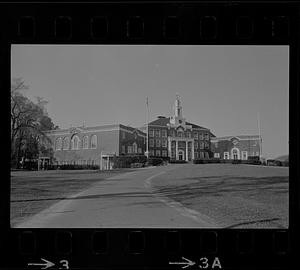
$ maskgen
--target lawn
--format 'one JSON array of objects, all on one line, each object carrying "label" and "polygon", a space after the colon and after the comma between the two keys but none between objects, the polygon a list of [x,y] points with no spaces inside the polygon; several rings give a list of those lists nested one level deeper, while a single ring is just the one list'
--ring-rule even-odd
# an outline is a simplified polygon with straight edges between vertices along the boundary
[{"label": "lawn", "polygon": [[196,165],[184,165],[178,170],[171,171],[167,174],[160,177],[156,177],[152,182],[153,186],[158,193],[180,203],[188,208],[193,209],[214,219],[221,227],[236,228],[288,228],[289,171],[286,167],[270,167],[246,165],[218,164],[198,164]]},{"label": "lawn", "polygon": [[23,221],[29,217],[47,208],[53,204],[83,190],[88,188],[95,183],[121,173],[127,172],[130,169],[119,169],[121,170],[104,171],[82,170],[58,171],[11,171],[11,204],[10,208],[11,222],[11,227]]}]

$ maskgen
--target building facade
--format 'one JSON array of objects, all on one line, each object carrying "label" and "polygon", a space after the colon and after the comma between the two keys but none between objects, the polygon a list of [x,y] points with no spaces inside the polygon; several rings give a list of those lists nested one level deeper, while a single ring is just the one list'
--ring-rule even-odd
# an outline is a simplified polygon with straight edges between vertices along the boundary
[{"label": "building facade", "polygon": [[[210,142],[212,137],[215,137],[209,129],[187,122],[183,115],[181,101],[177,95],[174,106],[174,114],[170,117],[158,116],[158,118],[148,124],[148,141],[149,157],[155,157],[170,158],[170,159],[191,161],[191,160],[199,158],[208,158],[212,157],[211,146]],[[147,126],[143,126],[142,130],[147,133]]]},{"label": "building facade", "polygon": [[108,125],[92,127],[74,127],[67,129],[61,129],[49,131],[47,136],[51,139],[54,152],[54,159],[57,165],[71,164],[78,165],[99,165],[101,169],[109,169],[113,166],[112,161],[112,157],[115,156],[131,154],[143,154],[145,151],[146,134],[139,130],[125,125],[118,124],[116,125]]},{"label": "building facade", "polygon": [[215,158],[225,159],[229,159],[246,160],[250,157],[255,157],[253,156],[261,157],[261,141],[260,136],[256,135],[239,135],[241,136],[236,136],[218,137],[212,138],[211,143],[211,149]]}]

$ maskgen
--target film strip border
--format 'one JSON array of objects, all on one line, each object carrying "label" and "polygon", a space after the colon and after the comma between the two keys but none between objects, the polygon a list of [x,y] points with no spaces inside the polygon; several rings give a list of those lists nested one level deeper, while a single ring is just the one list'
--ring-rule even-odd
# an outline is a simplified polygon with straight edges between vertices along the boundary
[{"label": "film strip border", "polygon": [[[67,44],[260,44],[299,44],[297,33],[299,22],[299,5],[242,4],[205,5],[191,3],[187,4],[135,4],[129,5],[88,3],[90,4],[70,3],[66,4],[36,3],[35,4],[1,5],[1,29],[0,40],[2,45],[6,43]],[[296,239],[286,230],[150,230],[122,230],[63,230],[37,229],[35,230],[1,230],[1,269],[26,269],[29,263],[44,258],[56,264],[56,268],[65,269],[65,260],[69,263],[71,269],[83,269],[97,267],[104,269],[138,269],[142,267],[150,269],[178,269],[178,267],[168,263],[178,261],[183,257],[197,263],[199,268],[204,268],[202,257],[211,261],[218,256],[223,269],[290,269],[289,263],[295,256]],[[299,76],[295,72],[291,74],[298,82],[292,82],[291,87],[299,86]],[[290,187],[293,192],[300,189],[291,178]],[[296,63],[299,59],[299,52],[293,60],[291,57],[291,66],[297,67]],[[297,198],[292,191],[290,207],[298,207],[293,200]],[[3,199],[8,198],[8,192]],[[290,222],[291,226],[296,223]]]},{"label": "film strip border", "polygon": [[4,31],[3,39],[8,40],[12,43],[43,43],[104,44],[109,43],[120,44],[151,44],[156,43],[173,44],[227,44],[264,44],[268,43],[277,44],[287,44],[292,35],[296,35],[297,6],[280,4],[275,5],[263,4],[230,4],[208,5],[191,3],[164,4],[147,3],[141,4],[122,4],[118,3],[104,4],[91,3],[87,4],[75,3],[54,4],[48,3],[36,3],[34,4],[19,4],[17,9],[12,5],[3,5],[5,12],[1,23],[4,28],[10,31]]},{"label": "film strip border", "polygon": [[[39,262],[43,258],[57,265],[62,261],[67,261],[71,269],[87,269],[93,267],[99,267],[103,269],[141,269],[140,266],[149,269],[178,269],[178,265],[173,265],[172,262],[179,262],[183,258],[196,264],[201,268],[216,269],[287,269],[288,262],[291,257],[290,234],[284,230],[244,230],[240,231],[234,230],[227,231],[223,230],[216,231],[212,230],[155,230],[151,229],[135,230],[126,229],[116,230],[65,230],[61,229],[55,230],[46,229],[42,230],[22,230],[11,234],[7,241],[6,252],[13,254],[14,260],[7,263],[5,269],[24,268],[31,261]],[[205,260],[209,267],[204,267]],[[214,262],[216,267],[211,267]],[[13,258],[11,256],[2,258]],[[216,265],[220,264],[221,268]]]}]

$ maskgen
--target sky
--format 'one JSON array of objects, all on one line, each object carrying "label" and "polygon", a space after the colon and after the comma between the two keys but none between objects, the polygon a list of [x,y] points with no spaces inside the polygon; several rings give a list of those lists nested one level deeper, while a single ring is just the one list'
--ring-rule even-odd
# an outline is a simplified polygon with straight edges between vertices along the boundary
[{"label": "sky", "polygon": [[147,120],[146,96],[149,100],[150,120],[155,120],[158,115],[169,116],[173,114],[172,109],[177,93],[180,95],[183,108],[183,114],[187,121],[210,129],[217,137],[233,135],[258,135],[258,114],[259,114],[261,134],[263,141],[263,155],[267,158],[273,158],[288,153],[288,126],[289,54],[289,46],[247,46],[159,45],[13,45],[11,49],[11,77],[16,78],[21,77],[30,88],[23,93],[32,100],[38,95],[48,101],[47,110],[54,123],[61,128],[68,128],[72,126],[92,126],[118,123],[135,127],[142,126]]}]

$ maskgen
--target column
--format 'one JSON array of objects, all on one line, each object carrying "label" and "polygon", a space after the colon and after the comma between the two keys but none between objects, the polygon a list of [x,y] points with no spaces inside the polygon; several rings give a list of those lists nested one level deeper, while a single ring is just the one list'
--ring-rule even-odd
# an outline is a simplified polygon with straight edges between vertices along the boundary
[{"label": "column", "polygon": [[186,161],[188,161],[188,141],[186,139]]},{"label": "column", "polygon": [[103,170],[103,162],[102,153],[101,151],[100,160],[100,170]]},{"label": "column", "polygon": [[194,141],[192,141],[192,159],[194,159]]},{"label": "column", "polygon": [[170,159],[171,157],[171,144],[172,142],[170,137],[168,137],[168,155]]},{"label": "column", "polygon": [[110,163],[109,154],[107,157],[107,170],[110,170]]},{"label": "column", "polygon": [[176,149],[175,147],[176,155],[176,160],[180,159],[179,158],[178,153],[178,140],[176,140]]}]

